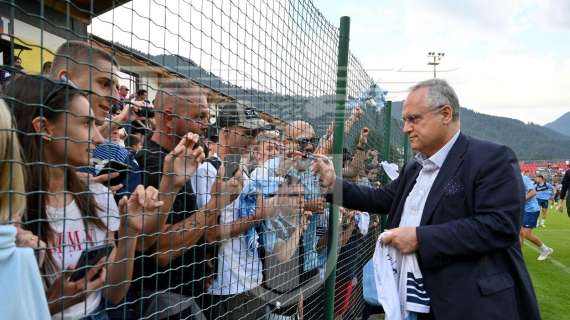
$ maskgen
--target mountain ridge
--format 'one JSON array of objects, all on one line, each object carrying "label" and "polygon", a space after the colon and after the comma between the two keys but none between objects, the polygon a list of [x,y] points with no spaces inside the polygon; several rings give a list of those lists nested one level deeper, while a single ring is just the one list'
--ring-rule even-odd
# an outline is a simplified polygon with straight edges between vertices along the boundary
[{"label": "mountain ridge", "polygon": [[564,114],[555,120],[545,125],[545,127],[549,128],[555,131],[570,137],[570,111]]},{"label": "mountain ridge", "polygon": [[[466,134],[482,139],[505,145],[511,148],[516,154],[519,160],[553,160],[570,159],[570,137],[549,128],[530,123],[525,123],[519,120],[507,117],[495,116],[477,112],[468,108],[461,107],[460,111],[461,127],[461,131]],[[401,118],[402,102],[393,102],[392,116],[395,118]]]},{"label": "mountain ridge", "polygon": [[[318,96],[306,96],[288,95],[242,88],[225,81],[217,75],[207,71],[190,59],[176,55],[151,55],[140,52],[141,56],[192,79],[199,80],[204,84],[221,92],[237,98],[244,97],[250,97],[255,98],[250,102],[261,110],[269,112],[286,121],[304,119],[314,124],[317,135],[324,134],[325,129],[334,117],[335,103],[335,98],[333,94],[322,94]],[[462,132],[472,136],[509,146],[516,153],[519,160],[551,160],[570,159],[570,132],[566,135],[560,132],[561,128],[570,131],[570,113],[543,127],[535,124],[526,124],[519,120],[506,117],[499,117],[476,112],[470,109],[462,107],[460,111]],[[401,146],[402,134],[398,132],[401,120],[402,101],[397,101],[392,104],[392,115],[393,119],[391,144],[397,149]],[[361,125],[366,125],[381,135],[383,128],[381,113],[374,109],[373,114]],[[567,116],[569,125],[564,125],[565,121]]]}]

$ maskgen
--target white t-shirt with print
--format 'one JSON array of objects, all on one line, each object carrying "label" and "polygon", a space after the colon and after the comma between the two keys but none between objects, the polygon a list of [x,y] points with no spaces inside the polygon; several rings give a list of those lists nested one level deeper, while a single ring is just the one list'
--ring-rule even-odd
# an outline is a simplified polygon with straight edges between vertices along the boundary
[{"label": "white t-shirt with print", "polygon": [[[75,201],[72,201],[63,208],[47,207],[47,215],[50,220],[50,224],[56,235],[56,243],[50,245],[53,247],[52,254],[54,261],[59,269],[73,268],[77,263],[81,255],[82,251],[89,247],[104,244],[107,240],[107,230],[102,230],[92,223],[88,225],[88,231],[85,233],[85,225],[82,219],[81,213]],[[111,192],[106,187],[101,184],[90,184],[90,190],[94,193],[95,200],[100,209],[97,213],[104,225],[106,225],[109,231],[114,231],[118,230],[120,223],[120,218],[118,208]],[[82,302],[69,307],[63,311],[63,318],[61,313],[52,316],[53,319],[78,319],[87,315],[96,310],[101,301],[101,289],[87,295],[86,300]],[[59,273],[48,279],[53,282]]]},{"label": "white t-shirt with print", "polygon": [[[214,295],[233,295],[245,292],[261,285],[262,279],[262,264],[256,249],[252,253],[248,248],[246,238],[242,233],[234,238],[223,240],[220,244],[218,255],[218,266],[217,275],[212,285],[208,290],[208,293]],[[238,214],[240,206],[239,196],[234,202],[223,209],[220,218],[220,224],[230,224],[239,219]],[[249,182],[248,176],[243,174],[244,186]]]}]

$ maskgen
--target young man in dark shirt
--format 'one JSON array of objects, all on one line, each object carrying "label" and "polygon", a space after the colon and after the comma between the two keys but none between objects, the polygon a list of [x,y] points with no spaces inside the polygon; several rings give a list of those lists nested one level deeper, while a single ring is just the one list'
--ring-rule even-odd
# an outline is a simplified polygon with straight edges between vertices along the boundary
[{"label": "young man in dark shirt", "polygon": [[[159,319],[169,316],[177,317],[183,315],[187,317],[198,312],[195,305],[189,297],[199,297],[204,290],[204,281],[207,265],[204,235],[210,216],[228,203],[218,192],[203,209],[197,210],[195,193],[189,179],[196,172],[194,168],[176,177],[181,188],[170,191],[176,195],[170,213],[163,219],[155,246],[143,252],[139,252],[139,261],[135,262],[134,279],[139,279],[131,287],[139,305],[142,305],[142,315],[158,314]],[[158,186],[164,180],[163,169],[167,164],[164,159],[169,153],[176,152],[181,139],[189,132],[203,136],[209,120],[209,111],[205,94],[202,90],[189,82],[181,80],[163,84],[156,97],[155,104],[157,111],[156,120],[156,129],[150,137],[146,139],[143,149],[135,156],[142,169],[142,181],[145,186]],[[231,190],[223,194],[231,194]],[[229,185],[232,181],[223,184]]]}]

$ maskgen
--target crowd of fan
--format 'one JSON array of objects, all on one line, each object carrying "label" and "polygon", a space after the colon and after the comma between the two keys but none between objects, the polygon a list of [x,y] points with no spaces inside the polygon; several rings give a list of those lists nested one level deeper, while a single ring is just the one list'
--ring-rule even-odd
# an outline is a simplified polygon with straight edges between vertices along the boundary
[{"label": "crowd of fan", "polygon": [[[254,107],[239,101],[218,103],[214,125],[205,90],[185,79],[163,81],[151,103],[145,89],[129,96],[129,88],[118,84],[119,65],[109,53],[82,42],[67,42],[58,49],[49,71],[41,75],[15,74],[4,88],[0,108],[0,206],[1,210],[0,243],[0,278],[9,279],[13,311],[4,315],[10,318],[97,319],[182,319],[186,318],[207,319],[319,319],[324,317],[324,286],[329,210],[311,166],[313,157],[330,157],[332,150],[332,125],[323,137],[318,137],[310,124],[302,120],[291,122],[281,130],[261,118]],[[366,213],[343,209],[334,315],[340,318],[347,312],[361,265],[355,261],[355,253],[363,250],[361,246],[373,247],[374,238],[369,231],[378,227],[378,222]],[[366,184],[376,184],[379,176],[378,151],[368,149],[368,128],[362,128],[353,153],[344,150],[343,177]],[[80,256],[102,245],[111,245],[110,249],[91,265],[81,263]],[[356,107],[345,123],[346,133],[362,118],[364,111]],[[78,279],[78,267],[85,271]]]}]

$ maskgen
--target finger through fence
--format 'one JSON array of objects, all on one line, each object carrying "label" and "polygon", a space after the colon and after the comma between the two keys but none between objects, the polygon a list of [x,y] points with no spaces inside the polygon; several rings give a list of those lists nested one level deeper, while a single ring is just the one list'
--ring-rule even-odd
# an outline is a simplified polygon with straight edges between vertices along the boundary
[{"label": "finger through fence", "polygon": [[[0,0],[0,85],[2,93],[0,111],[0,241],[13,242],[24,266],[11,281],[30,290],[9,318],[102,319],[324,319],[327,240],[335,230],[328,227],[329,206],[320,176],[311,170],[314,162],[332,157],[339,30],[308,0],[280,1],[244,0],[229,1],[161,0],[66,1]],[[348,64],[342,178],[375,188],[389,181],[380,162],[403,164],[405,155],[399,120],[389,118],[390,130],[384,133],[385,93],[351,52]],[[372,256],[381,225],[378,213],[341,209],[334,308],[335,319],[359,319],[370,311],[363,294],[363,268]],[[393,104],[392,115],[398,115],[400,106]],[[391,156],[383,155],[387,143]]]}]

